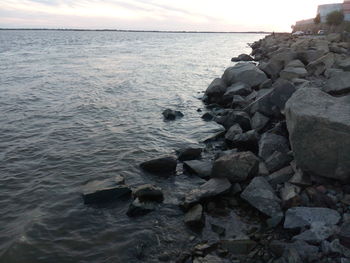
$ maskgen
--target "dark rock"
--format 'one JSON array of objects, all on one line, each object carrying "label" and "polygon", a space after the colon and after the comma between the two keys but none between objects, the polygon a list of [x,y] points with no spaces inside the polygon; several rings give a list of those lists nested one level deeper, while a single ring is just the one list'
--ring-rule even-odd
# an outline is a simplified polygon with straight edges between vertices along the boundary
[{"label": "dark rock", "polygon": [[339,98],[335,98],[324,93],[318,89],[312,88],[298,90],[288,102],[286,109],[286,114],[287,124],[290,136],[289,136],[295,159],[297,164],[303,171],[330,178],[339,179],[349,179],[350,173],[350,113],[350,96]]},{"label": "dark rock", "polygon": [[311,228],[310,229],[305,231],[298,235],[293,237],[293,240],[301,240],[312,243],[319,243],[327,239],[335,233],[335,228],[333,227],[327,226],[322,223],[318,222],[316,222],[311,224]]},{"label": "dark rock", "polygon": [[212,114],[208,112],[204,114],[203,114],[201,118],[205,121],[210,121],[214,119],[215,115]]},{"label": "dark rock", "polygon": [[218,256],[212,255],[209,254],[204,257],[198,257],[193,260],[193,263],[224,263],[223,259],[219,258]]},{"label": "dark rock", "polygon": [[192,174],[198,175],[199,177],[204,178],[208,178],[211,176],[212,166],[213,166],[211,162],[207,160],[194,160],[190,161],[185,161],[184,164],[184,169]]},{"label": "dark rock", "polygon": [[231,155],[224,156],[216,160],[215,160],[212,171],[212,177],[220,177],[229,179],[232,182],[240,182],[245,180],[252,176],[256,175],[258,171],[259,160],[253,153],[249,152],[238,152],[240,153],[235,153]]},{"label": "dark rock", "polygon": [[138,186],[132,194],[142,202],[151,201],[162,202],[164,199],[162,189],[153,185],[149,184],[145,184],[145,185]]},{"label": "dark rock", "polygon": [[258,175],[261,176],[268,176],[270,174],[264,162],[260,162],[259,165],[259,170]]},{"label": "dark rock", "polygon": [[230,149],[232,150],[221,151],[217,153],[216,152],[215,159],[215,160],[220,158],[224,156],[231,155],[238,152],[238,150],[236,149]]},{"label": "dark rock", "polygon": [[312,183],[309,175],[304,174],[302,171],[297,171],[290,180],[289,182],[298,186],[305,187],[312,185]]},{"label": "dark rock", "polygon": [[235,139],[236,135],[238,135],[243,133],[243,131],[240,126],[239,124],[234,124],[234,125],[230,127],[230,128],[225,135],[225,139],[228,140],[234,140],[234,137]]},{"label": "dark rock", "polygon": [[197,189],[192,190],[191,192],[186,195],[183,205],[186,209],[204,199],[211,198],[225,193],[229,191],[231,187],[231,183],[225,178],[213,178],[208,181],[202,185]]},{"label": "dark rock", "polygon": [[255,87],[260,85],[262,83],[267,80],[267,78],[264,72],[262,71],[252,63],[239,63],[234,66],[226,69],[222,77],[225,83],[229,86],[235,83],[240,82],[244,83],[251,87]]},{"label": "dark rock", "polygon": [[310,187],[306,189],[306,192],[308,196],[310,201],[314,207],[327,207],[332,209],[336,209],[336,202],[326,194],[321,192],[314,188]]},{"label": "dark rock", "polygon": [[239,150],[246,151],[251,151],[255,153],[259,152],[258,151],[258,145],[259,135],[256,130],[252,130],[244,133],[236,134],[231,140],[231,138],[226,141],[229,146],[234,148],[238,148]]},{"label": "dark rock", "polygon": [[308,207],[295,207],[287,210],[285,217],[284,228],[289,229],[306,227],[310,227],[312,223],[318,222],[330,226],[335,225],[339,222],[340,218],[340,214],[336,211],[328,208]]},{"label": "dark rock", "polygon": [[184,220],[186,225],[187,225],[190,227],[198,229],[203,228],[205,224],[205,220],[204,216],[203,209],[202,205],[198,204],[194,206],[186,213]]},{"label": "dark rock", "polygon": [[142,216],[147,214],[155,210],[156,206],[156,203],[152,202],[140,202],[140,200],[139,199],[135,199],[130,205],[128,211],[127,210],[127,215],[130,217]]},{"label": "dark rock", "polygon": [[269,62],[265,63],[260,63],[259,67],[267,76],[273,80],[276,80],[279,76],[280,71],[283,69],[283,62],[270,60]]},{"label": "dark rock", "polygon": [[244,83],[238,82],[239,83],[235,83],[229,87],[227,89],[224,95],[224,98],[232,99],[234,95],[238,95],[245,96],[249,95],[252,91],[251,87]]},{"label": "dark rock", "polygon": [[241,109],[245,108],[248,104],[247,100],[243,97],[239,95],[234,95],[231,102],[231,108],[236,109],[236,108]]},{"label": "dark rock", "polygon": [[332,95],[339,95],[348,94],[350,91],[350,72],[335,72],[326,82],[326,83],[322,89],[323,91],[328,93]]},{"label": "dark rock", "polygon": [[90,182],[83,187],[83,194],[84,203],[87,204],[100,203],[113,201],[118,199],[123,196],[130,195],[131,191],[129,187],[124,184],[124,178],[120,176],[116,176],[113,181],[109,179],[101,181],[94,181]]},{"label": "dark rock", "polygon": [[291,80],[297,78],[303,78],[307,76],[308,75],[308,71],[306,71],[306,69],[302,67],[286,67],[285,69],[280,72],[280,76],[282,79]]},{"label": "dark rock", "polygon": [[344,246],[348,248],[350,248],[350,221],[345,221],[341,226],[339,233],[339,237],[340,243]]},{"label": "dark rock", "polygon": [[254,59],[250,56],[246,54],[241,54],[237,57],[234,57],[230,60],[233,62],[248,61],[253,61]]},{"label": "dark rock", "polygon": [[267,179],[269,183],[273,186],[276,186],[277,184],[281,184],[289,181],[293,175],[294,173],[294,172],[291,166],[287,166],[269,175],[268,175]]},{"label": "dark rock", "polygon": [[264,214],[265,214],[271,217],[281,213],[280,201],[278,197],[275,195],[274,191],[270,185],[264,177],[255,177],[251,182],[246,188],[241,195],[241,197],[248,202],[254,207]]},{"label": "dark rock", "polygon": [[264,133],[261,137],[259,141],[259,155],[262,159],[266,160],[276,151],[284,153],[287,153],[289,150],[288,140],[285,137],[271,133]]},{"label": "dark rock", "polygon": [[193,148],[192,147],[188,148],[182,149],[178,151],[178,160],[181,161],[187,161],[197,159],[201,157],[202,149],[200,148]]},{"label": "dark rock", "polygon": [[227,87],[227,86],[224,81],[220,78],[217,78],[213,80],[213,81],[209,86],[206,91],[205,94],[209,98],[209,102],[217,102],[221,100],[221,98],[226,91]]},{"label": "dark rock", "polygon": [[251,130],[250,118],[248,114],[246,112],[240,111],[229,111],[226,115],[219,117],[215,118],[215,121],[219,124],[223,125],[226,129],[228,129],[234,125],[237,124],[239,124],[241,128],[245,131]]},{"label": "dark rock", "polygon": [[162,114],[163,114],[164,118],[167,120],[174,120],[179,117],[183,117],[184,116],[180,111],[176,111],[169,109],[165,109],[167,110],[164,110]]},{"label": "dark rock", "polygon": [[225,249],[234,255],[247,255],[255,248],[257,244],[255,241],[248,239],[238,240],[240,239],[229,239],[227,240],[222,240],[221,243],[221,247]]},{"label": "dark rock", "polygon": [[156,159],[144,162],[140,164],[140,167],[144,170],[151,173],[162,174],[172,174],[176,172],[177,160],[173,157],[165,157],[157,159]]},{"label": "dark rock", "polygon": [[292,207],[300,205],[301,201],[299,194],[301,191],[300,187],[293,185],[289,183],[284,183],[284,185],[282,189],[281,187],[280,194],[283,203],[283,207],[286,208]]},{"label": "dark rock", "polygon": [[289,154],[276,151],[271,155],[271,156],[267,158],[265,162],[266,166],[270,173],[272,173],[276,171],[281,169],[289,164],[293,159]]},{"label": "dark rock", "polygon": [[276,107],[280,110],[283,111],[285,107],[285,105],[288,100],[293,94],[296,90],[295,86],[290,82],[286,80],[280,79],[273,84],[273,90],[269,96],[270,98],[270,102],[272,105],[272,107]]},{"label": "dark rock", "polygon": [[259,86],[259,89],[268,89],[272,87],[273,81],[270,79],[268,79]]},{"label": "dark rock", "polygon": [[252,118],[251,123],[252,129],[259,131],[263,130],[268,123],[269,122],[269,118],[262,114],[258,112],[256,112]]}]

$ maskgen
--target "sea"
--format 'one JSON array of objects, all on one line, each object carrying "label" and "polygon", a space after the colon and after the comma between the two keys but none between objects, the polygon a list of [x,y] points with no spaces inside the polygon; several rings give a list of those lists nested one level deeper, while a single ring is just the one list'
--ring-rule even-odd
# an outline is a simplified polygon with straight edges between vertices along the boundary
[{"label": "sea", "polygon": [[[0,263],[62,263],[93,262],[100,263],[176,261],[180,254],[209,233],[192,233],[183,223],[183,212],[178,206],[179,200],[188,192],[202,183],[202,179],[195,179],[181,173],[181,164],[177,175],[167,178],[146,174],[140,170],[139,165],[142,161],[173,154],[178,149],[192,145],[203,146],[203,140],[223,129],[214,122],[205,122],[200,118],[206,110],[201,100],[204,91],[214,78],[220,77],[226,68],[233,65],[231,58],[242,53],[251,53],[248,44],[263,38],[264,34],[234,33],[178,33],[90,31],[10,30],[0,30]],[[86,183],[114,178],[117,174],[123,176],[130,188],[149,182],[162,188],[165,196],[164,202],[153,212],[141,217],[129,217],[125,214],[132,200],[127,198],[101,205],[85,205],[82,198],[82,189]],[[162,111],[168,108],[181,111],[185,117],[172,121],[164,121]],[[237,219],[234,214],[231,223],[235,228]]]}]

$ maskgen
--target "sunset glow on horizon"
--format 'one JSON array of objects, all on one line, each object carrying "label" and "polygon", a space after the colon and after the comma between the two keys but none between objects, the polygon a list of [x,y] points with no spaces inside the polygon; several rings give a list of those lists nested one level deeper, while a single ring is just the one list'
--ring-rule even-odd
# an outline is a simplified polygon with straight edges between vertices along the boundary
[{"label": "sunset glow on horizon", "polygon": [[104,1],[90,0],[2,0],[0,4],[0,28],[70,28],[93,29],[116,29],[139,30],[166,30],[211,31],[291,31],[291,25],[298,20],[316,17],[316,12],[318,4],[339,3],[344,1],[314,0],[303,1],[299,0],[291,1],[269,0],[236,1],[224,0],[213,1],[207,0],[179,0],[175,1],[163,0],[110,0]]}]

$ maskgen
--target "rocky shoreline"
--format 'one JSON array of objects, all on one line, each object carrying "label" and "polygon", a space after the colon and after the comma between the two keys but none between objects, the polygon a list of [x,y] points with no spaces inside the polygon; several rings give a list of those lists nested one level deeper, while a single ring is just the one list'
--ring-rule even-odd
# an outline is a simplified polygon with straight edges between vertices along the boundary
[{"label": "rocky shoreline", "polygon": [[[166,262],[193,262],[197,263],[226,262],[271,262],[276,263],[293,262],[350,262],[350,173],[350,42],[345,42],[341,34],[332,34],[325,37],[293,37],[289,34],[275,34],[251,44],[252,56],[244,54],[231,60],[238,64],[225,70],[222,77],[214,80],[207,89],[203,98],[207,111],[202,117],[206,121],[214,121],[223,126],[225,131],[205,140],[205,148],[192,147],[178,150],[177,156],[169,156],[145,162],[139,165],[144,172],[163,177],[175,176],[179,167],[183,166],[183,173],[199,177],[204,180],[202,185],[185,194],[179,205],[184,212],[184,222],[192,233],[199,233],[208,223],[206,218],[210,216],[230,219],[230,215],[234,213],[251,224],[242,235],[236,236],[229,232],[229,225],[210,223],[210,230],[218,236],[214,241],[203,236],[194,247],[190,247],[176,258],[164,257],[158,260]],[[124,179],[119,176],[112,181],[90,183],[83,194],[85,203],[103,202],[131,195],[134,199],[127,213],[130,217],[141,216],[155,210],[163,202],[165,194],[159,187],[148,184],[131,190],[125,183]],[[175,121],[183,116],[180,112],[168,110],[163,113],[165,119]]]}]

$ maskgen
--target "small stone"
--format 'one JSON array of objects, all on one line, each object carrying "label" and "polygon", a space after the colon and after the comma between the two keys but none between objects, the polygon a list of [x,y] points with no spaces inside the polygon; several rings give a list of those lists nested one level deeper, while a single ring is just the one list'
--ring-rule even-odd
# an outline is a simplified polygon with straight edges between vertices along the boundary
[{"label": "small stone", "polygon": [[212,114],[208,112],[206,113],[204,113],[201,118],[205,121],[210,121],[214,119],[215,115]]},{"label": "small stone", "polygon": [[198,204],[193,207],[186,213],[184,221],[186,222],[184,223],[190,227],[197,228],[203,228],[205,224],[204,214],[203,213],[203,209],[202,205]]}]

